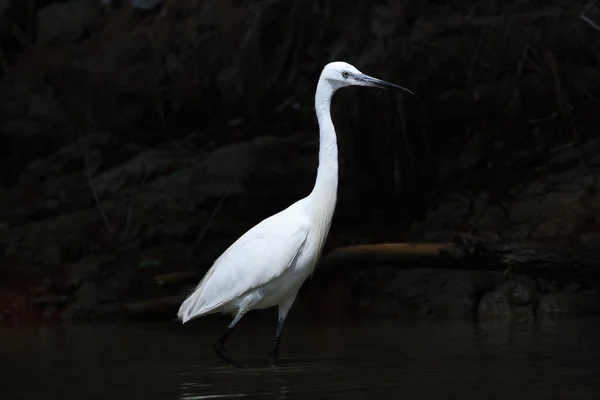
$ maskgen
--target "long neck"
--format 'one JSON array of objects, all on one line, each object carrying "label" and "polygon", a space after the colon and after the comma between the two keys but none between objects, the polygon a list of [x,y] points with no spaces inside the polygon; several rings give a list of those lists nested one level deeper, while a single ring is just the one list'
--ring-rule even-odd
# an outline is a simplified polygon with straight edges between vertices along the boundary
[{"label": "long neck", "polygon": [[319,79],[315,96],[315,108],[320,132],[319,163],[315,185],[309,197],[309,214],[320,220],[326,225],[328,230],[335,207],[337,197],[338,175],[338,155],[337,140],[334,126],[331,118],[330,107],[332,97],[335,90],[330,83],[323,79]]}]

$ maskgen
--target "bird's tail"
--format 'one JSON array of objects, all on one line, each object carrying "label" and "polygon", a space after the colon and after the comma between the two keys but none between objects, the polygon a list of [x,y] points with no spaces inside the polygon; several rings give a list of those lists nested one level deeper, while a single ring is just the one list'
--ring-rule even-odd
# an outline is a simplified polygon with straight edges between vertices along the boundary
[{"label": "bird's tail", "polygon": [[204,290],[204,286],[214,271],[216,267],[213,265],[198,285],[188,296],[181,305],[178,311],[177,316],[178,319],[185,323],[192,319],[206,314],[210,312],[206,307],[205,301],[207,300],[202,298]]},{"label": "bird's tail", "polygon": [[199,298],[199,292],[196,288],[184,301],[180,306],[177,315],[178,320],[180,320],[184,323],[188,322],[192,317],[192,310],[195,309]]},{"label": "bird's tail", "polygon": [[202,294],[203,290],[200,284],[186,299],[181,305],[178,311],[177,315],[177,319],[182,321],[183,324],[194,318],[199,317],[206,314],[205,306],[205,302],[202,298]]}]

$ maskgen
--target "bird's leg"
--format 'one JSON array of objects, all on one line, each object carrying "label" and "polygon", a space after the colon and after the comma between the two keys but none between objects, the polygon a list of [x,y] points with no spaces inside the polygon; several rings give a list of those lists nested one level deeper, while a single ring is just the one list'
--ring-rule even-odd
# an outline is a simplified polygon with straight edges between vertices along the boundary
[{"label": "bird's leg", "polygon": [[270,355],[270,363],[271,365],[275,365],[277,364],[277,360],[280,342],[281,340],[281,334],[284,323],[284,318],[279,317],[278,320],[276,331],[276,335],[273,343],[272,348]]},{"label": "bird's leg", "polygon": [[289,298],[279,305],[278,321],[276,330],[276,334],[270,355],[270,364],[274,366],[277,364],[278,358],[279,347],[281,340],[281,335],[285,319],[291,307],[295,300],[297,292],[288,297]]},{"label": "bird's leg", "polygon": [[225,348],[225,343],[228,338],[233,331],[236,325],[243,316],[245,312],[240,311],[233,320],[228,327],[226,331],[223,335],[218,338],[214,345],[214,349],[219,356],[220,357],[229,364],[238,368],[241,368],[241,365],[235,361]]}]

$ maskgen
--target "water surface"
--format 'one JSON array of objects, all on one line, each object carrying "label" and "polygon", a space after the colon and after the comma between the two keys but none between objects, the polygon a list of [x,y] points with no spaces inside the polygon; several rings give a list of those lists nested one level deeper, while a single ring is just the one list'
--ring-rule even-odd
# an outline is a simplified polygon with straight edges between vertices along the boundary
[{"label": "water surface", "polygon": [[280,367],[268,367],[268,354],[275,327],[264,323],[242,323],[229,342],[228,349],[248,368],[238,369],[225,365],[213,352],[212,343],[221,332],[223,325],[198,321],[188,328],[175,324],[103,324],[32,328],[0,328],[0,397],[36,399],[209,399],[213,398],[340,399],[400,398],[407,399],[594,399],[600,392],[600,321],[567,321],[559,323],[498,325],[427,323],[410,325],[399,323],[290,323],[285,327],[280,356]]}]

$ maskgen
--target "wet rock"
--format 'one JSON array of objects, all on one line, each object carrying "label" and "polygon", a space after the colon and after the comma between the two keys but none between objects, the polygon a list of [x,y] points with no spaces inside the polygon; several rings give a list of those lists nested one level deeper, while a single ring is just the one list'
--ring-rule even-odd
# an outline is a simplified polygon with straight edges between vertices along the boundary
[{"label": "wet rock", "polygon": [[424,303],[427,298],[428,286],[427,282],[432,271],[421,269],[417,270],[407,271],[398,271],[392,279],[385,281],[384,286],[383,293],[396,293],[403,299],[413,304]]},{"label": "wet rock", "polygon": [[[476,308],[476,293],[494,287],[502,274],[486,272],[441,270],[422,268],[418,268],[410,270],[382,266],[366,271],[355,272],[352,283],[347,284],[353,289],[349,299],[342,307],[347,307],[362,315],[377,315],[400,319],[423,318],[456,320],[461,319],[472,319]],[[322,290],[328,294],[335,285],[333,283]]]},{"label": "wet rock", "polygon": [[534,298],[534,281],[530,278],[524,275],[520,274],[513,280],[502,282],[498,278],[495,290],[487,293],[480,299],[477,309],[477,315],[478,319],[487,320],[500,320],[517,318],[517,319],[533,317],[534,312],[533,308]]},{"label": "wet rock", "polygon": [[536,288],[542,293],[546,293],[553,292],[558,290],[558,285],[556,281],[550,281],[543,278],[538,278],[536,281]]},{"label": "wet rock", "polygon": [[573,311],[576,315],[583,315],[598,314],[600,311],[600,288],[595,288],[593,289],[583,289],[577,292],[567,296],[571,304]]},{"label": "wet rock", "polygon": [[512,319],[515,315],[514,307],[510,303],[509,299],[505,292],[501,290],[495,290],[495,291],[487,293],[480,299],[477,308],[477,317],[479,320],[502,319]]},{"label": "wet rock", "polygon": [[67,319],[87,319],[98,315],[108,310],[117,308],[117,298],[106,290],[102,285],[92,281],[85,281],[74,295],[73,302],[62,312],[62,318]]},{"label": "wet rock", "polygon": [[480,273],[468,271],[447,271],[444,273],[440,271],[435,271],[428,284],[427,301],[428,312],[433,318],[452,319],[472,319],[475,306],[475,292],[481,289],[481,284],[485,284]]},{"label": "wet rock", "polygon": [[511,304],[518,306],[524,306],[531,305],[533,301],[533,290],[530,284],[525,283],[527,282],[518,281],[513,284],[511,290],[510,288],[509,297]]},{"label": "wet rock", "polygon": [[74,292],[70,298],[68,307],[63,312],[63,318],[67,319],[76,318],[88,318],[95,317],[118,310],[121,305],[126,300],[128,291],[133,287],[137,268],[136,257],[123,256],[117,257],[102,256],[90,257],[77,263],[70,265],[71,277],[70,282]]},{"label": "wet rock", "polygon": [[544,318],[545,317],[553,317],[567,312],[568,308],[565,302],[564,296],[559,293],[548,293],[540,297],[538,305],[536,311],[536,316]]},{"label": "wet rock", "polygon": [[550,318],[562,316],[565,317],[591,315],[600,313],[600,288],[596,287],[584,288],[578,284],[571,286],[560,292],[549,293],[541,296],[536,311],[536,315],[541,318]]},{"label": "wet rock", "polygon": [[473,310],[475,309],[476,301],[472,294],[462,294],[460,295],[445,293],[444,292],[433,295],[427,304],[429,313],[435,318],[441,319],[462,320],[471,320],[473,317]]}]

